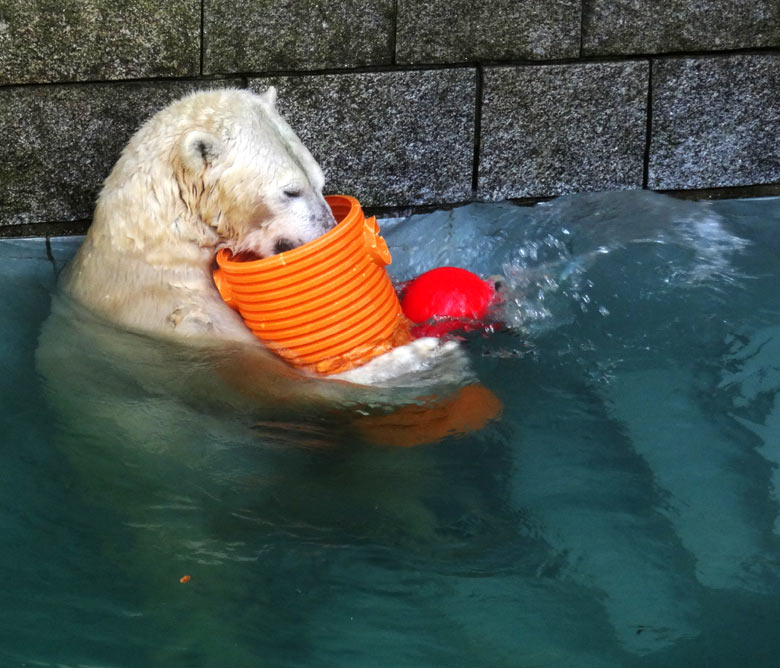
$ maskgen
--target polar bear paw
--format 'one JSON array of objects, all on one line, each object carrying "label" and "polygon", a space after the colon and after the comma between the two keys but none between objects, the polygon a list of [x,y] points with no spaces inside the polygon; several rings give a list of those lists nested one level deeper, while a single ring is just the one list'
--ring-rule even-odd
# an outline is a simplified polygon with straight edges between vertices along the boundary
[{"label": "polar bear paw", "polygon": [[423,337],[403,346],[399,346],[359,367],[335,375],[332,377],[355,383],[368,385],[399,384],[422,385],[434,383],[462,383],[473,375],[466,355],[461,346],[455,341],[443,341],[434,337]]}]

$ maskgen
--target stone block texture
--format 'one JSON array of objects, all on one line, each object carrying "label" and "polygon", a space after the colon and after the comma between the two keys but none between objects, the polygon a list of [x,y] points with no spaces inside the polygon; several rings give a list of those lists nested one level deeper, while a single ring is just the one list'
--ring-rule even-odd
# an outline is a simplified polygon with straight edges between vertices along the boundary
[{"label": "stone block texture", "polygon": [[327,191],[353,194],[369,207],[410,207],[509,198],[539,198],[580,191],[642,188],[681,190],[755,186],[780,191],[780,0],[323,0],[168,0],[0,0],[0,234],[27,234],[26,224],[57,223],[51,230],[80,229],[91,216],[100,187],[127,140],[143,120],[170,101],[194,89],[230,85],[263,89],[271,83],[279,87],[279,108],[324,168]]},{"label": "stone block texture", "polygon": [[652,81],[652,137],[649,156],[648,187],[655,189],[681,189],[738,186],[780,182],[780,54],[758,54],[703,58],[676,58],[654,61]]},{"label": "stone block texture", "polygon": [[472,190],[476,72],[469,67],[438,70],[256,79],[250,82],[251,88],[261,91],[271,84],[277,86],[279,93],[278,108],[321,165],[326,175],[326,193],[339,192],[356,196],[364,206],[401,206],[463,201],[470,199]]},{"label": "stone block texture", "polygon": [[47,0],[39,2],[24,0],[4,0],[0,5],[0,83],[34,83],[181,76],[200,74],[200,2],[196,0],[172,0],[168,2],[153,0],[125,0],[121,2],[107,2],[100,0]]},{"label": "stone block texture", "polygon": [[583,55],[664,53],[688,51],[705,51],[780,46],[780,2],[772,0],[666,0],[662,2],[643,0],[583,0]]},{"label": "stone block texture", "polygon": [[484,75],[477,195],[483,199],[542,197],[580,191],[641,188],[643,184],[643,166],[646,138],[649,63],[642,61],[632,62],[485,68]]},{"label": "stone block texture", "polygon": [[174,99],[203,85],[182,82],[95,84],[0,88],[0,134],[4,139],[0,146],[0,225],[90,219],[99,189],[128,139],[148,117]]},{"label": "stone block texture", "polygon": [[560,0],[553,2],[546,0],[398,0],[398,17],[396,47],[398,63],[450,63],[523,59],[544,59],[579,57],[581,15],[580,0]]},{"label": "stone block texture", "polygon": [[392,60],[393,0],[321,0],[317,2],[301,2],[297,0],[277,0],[273,2],[258,0],[204,0],[204,73],[244,73],[318,69],[390,64]]}]

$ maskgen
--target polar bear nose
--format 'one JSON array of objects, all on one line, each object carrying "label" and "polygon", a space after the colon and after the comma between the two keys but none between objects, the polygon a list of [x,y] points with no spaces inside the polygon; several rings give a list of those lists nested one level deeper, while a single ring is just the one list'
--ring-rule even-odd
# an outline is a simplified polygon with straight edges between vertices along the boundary
[{"label": "polar bear nose", "polygon": [[283,238],[276,241],[274,245],[273,254],[279,254],[291,250],[297,247],[302,244],[300,242],[296,243],[289,239],[285,239]]},{"label": "polar bear nose", "polygon": [[330,208],[326,205],[318,215],[312,217],[312,223],[320,228],[322,234],[336,226],[337,222]]}]

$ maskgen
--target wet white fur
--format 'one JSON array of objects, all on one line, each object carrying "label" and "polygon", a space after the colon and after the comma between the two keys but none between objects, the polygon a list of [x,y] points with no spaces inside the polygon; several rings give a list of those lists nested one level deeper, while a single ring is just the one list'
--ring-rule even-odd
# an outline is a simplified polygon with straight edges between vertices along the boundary
[{"label": "wet white fur", "polygon": [[323,175],[317,163],[274,108],[275,92],[271,88],[263,97],[246,91],[226,90],[196,93],[177,101],[153,117],[131,139],[103,186],[88,235],[64,279],[65,290],[85,305],[118,324],[155,333],[201,334],[212,330],[222,336],[247,340],[248,333],[236,315],[219,300],[210,274],[216,250],[224,246],[237,250],[251,249],[263,255],[272,254],[275,242],[287,239],[299,245],[320,235],[335,223],[322,195]]},{"label": "wet white fur", "polygon": [[[260,346],[238,315],[220,299],[211,276],[215,253],[222,247],[271,255],[277,242],[305,243],[324,233],[335,222],[322,195],[324,177],[316,161],[275,109],[276,93],[273,87],[260,96],[244,90],[220,90],[194,93],[172,104],[155,115],[133,136],[104,184],[87,237],[63,279],[65,292],[106,320],[126,328],[174,339],[191,337]],[[395,350],[363,367],[342,375],[343,379],[359,383],[385,383],[416,370],[440,366],[442,375],[458,375],[466,366],[450,346],[441,346],[437,340],[424,340]]]}]

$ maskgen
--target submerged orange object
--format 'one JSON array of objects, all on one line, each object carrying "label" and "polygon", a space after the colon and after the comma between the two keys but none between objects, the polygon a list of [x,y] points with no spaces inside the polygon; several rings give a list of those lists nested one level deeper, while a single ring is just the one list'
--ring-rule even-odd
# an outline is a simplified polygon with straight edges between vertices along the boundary
[{"label": "submerged orange object", "polygon": [[433,397],[428,401],[403,406],[388,415],[367,416],[355,421],[355,426],[363,437],[370,442],[379,445],[408,447],[432,443],[448,437],[458,437],[481,429],[501,415],[503,408],[501,400],[487,388],[478,384],[461,387],[454,395],[442,398]]},{"label": "submerged orange object", "polygon": [[223,299],[240,313],[248,328],[270,349],[293,365],[323,375],[330,375],[358,366],[387,351],[412,339],[408,321],[403,314],[393,285],[384,267],[391,263],[391,256],[374,217],[366,219],[358,201],[344,194],[325,197],[338,224],[324,235],[300,247],[264,259],[243,261],[224,248],[217,255],[218,268],[214,273],[214,280]]}]

